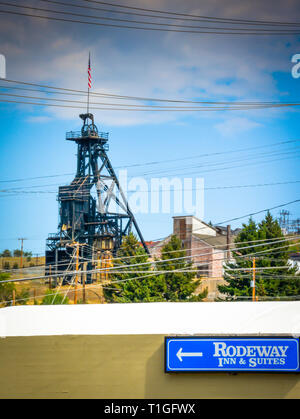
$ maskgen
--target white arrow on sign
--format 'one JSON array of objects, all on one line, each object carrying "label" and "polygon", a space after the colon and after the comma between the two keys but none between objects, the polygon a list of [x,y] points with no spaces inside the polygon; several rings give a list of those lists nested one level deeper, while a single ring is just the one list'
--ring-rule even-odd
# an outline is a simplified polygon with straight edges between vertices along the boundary
[{"label": "white arrow on sign", "polygon": [[203,355],[203,353],[201,352],[194,352],[190,353],[186,352],[182,352],[183,348],[180,348],[176,355],[180,361],[181,363],[182,361],[182,357],[202,357]]}]

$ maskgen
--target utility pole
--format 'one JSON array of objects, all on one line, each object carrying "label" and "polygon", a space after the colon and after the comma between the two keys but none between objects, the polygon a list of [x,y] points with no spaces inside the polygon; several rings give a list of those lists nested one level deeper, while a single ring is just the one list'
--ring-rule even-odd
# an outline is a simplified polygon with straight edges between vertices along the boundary
[{"label": "utility pole", "polygon": [[75,243],[76,247],[76,270],[75,285],[74,300],[74,304],[77,304],[77,286],[78,278],[79,260],[79,243]]},{"label": "utility pole", "polygon": [[19,238],[17,239],[21,241],[21,255],[20,268],[23,268],[23,241],[28,239],[25,238]]},{"label": "utility pole", "polygon": [[79,247],[85,245],[85,243],[74,242],[74,244],[76,247],[76,271],[75,282],[74,299],[74,304],[77,304],[77,287],[79,276],[78,271],[79,273]]},{"label": "utility pole", "polygon": [[227,235],[226,233],[227,241],[227,261],[231,260],[230,259],[230,249],[231,233],[231,226],[229,225],[227,225]]},{"label": "utility pole", "polygon": [[83,265],[83,272],[84,270],[83,277],[83,290],[82,294],[83,298],[83,302],[85,305],[86,301],[86,292],[85,287],[86,279],[87,273],[86,275],[87,267],[87,263],[86,261]]}]

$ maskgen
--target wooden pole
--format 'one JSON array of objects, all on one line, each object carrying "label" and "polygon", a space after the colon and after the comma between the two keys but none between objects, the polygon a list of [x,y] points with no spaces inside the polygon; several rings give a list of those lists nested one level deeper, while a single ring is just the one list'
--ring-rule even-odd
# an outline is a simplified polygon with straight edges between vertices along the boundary
[{"label": "wooden pole", "polygon": [[227,256],[226,254],[227,258],[227,261],[231,260],[230,259],[230,245],[231,229],[231,225],[227,225],[227,232],[226,236],[227,240],[226,239],[227,243]]},{"label": "wooden pole", "polygon": [[100,302],[102,305],[104,302],[103,286],[103,282],[105,281],[105,272],[106,262],[106,258],[105,254],[101,254],[101,263],[100,280],[100,286],[99,290]]},{"label": "wooden pole", "polygon": [[79,243],[76,243],[76,270],[75,285],[74,300],[74,304],[77,304],[77,288],[78,278],[79,260]]},{"label": "wooden pole", "polygon": [[101,282],[103,281],[103,277],[104,273],[103,274],[104,260],[104,255],[105,254],[101,253],[100,269],[99,280]]},{"label": "wooden pole", "polygon": [[16,297],[15,292],[15,291],[13,288],[12,295],[12,305],[15,306],[16,301],[15,300],[15,295]]},{"label": "wooden pole", "polygon": [[23,268],[23,237],[21,240],[21,256],[20,267]]},{"label": "wooden pole", "polygon": [[253,280],[252,286],[253,284],[252,291],[252,301],[253,301],[257,300],[255,298],[255,290],[256,292],[255,287],[255,267],[256,269],[255,257],[253,257],[253,273],[252,282]]},{"label": "wooden pole", "polygon": [[[97,251],[97,268],[98,270],[101,269],[102,265],[102,258],[101,253]],[[96,275],[96,279],[97,283],[99,281],[100,283],[101,279],[101,271],[98,271]]]},{"label": "wooden pole", "polygon": [[82,291],[83,299],[83,303],[86,303],[86,292],[85,288],[86,280],[87,262],[85,262],[83,266],[83,272],[84,270],[83,277],[83,286]]},{"label": "wooden pole", "polygon": [[51,284],[52,281],[51,274],[51,265],[49,265],[49,288],[50,290],[52,286],[52,282]]},{"label": "wooden pole", "polygon": [[58,250],[56,247],[55,252],[55,273],[54,286],[55,287],[57,286],[57,282],[61,281],[59,280],[61,279],[57,276],[58,272]]},{"label": "wooden pole", "polygon": [[107,269],[106,270],[107,266],[107,255],[105,252],[104,259],[104,266],[103,277],[103,281],[101,282],[105,282],[106,281]]},{"label": "wooden pole", "polygon": [[20,268],[23,268],[23,243],[25,239],[26,241],[26,238],[19,238],[18,240],[22,241],[21,242],[21,257],[20,264]]}]

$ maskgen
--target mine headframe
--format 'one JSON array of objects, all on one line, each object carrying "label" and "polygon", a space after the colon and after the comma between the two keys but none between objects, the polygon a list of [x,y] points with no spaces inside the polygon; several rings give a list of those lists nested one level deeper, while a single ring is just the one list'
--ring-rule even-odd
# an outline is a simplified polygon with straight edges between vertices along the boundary
[{"label": "mine headframe", "polygon": [[[134,229],[137,236],[145,250],[149,253],[141,232],[132,213],[115,172],[107,155],[108,145],[108,133],[99,132],[94,122],[94,116],[90,113],[79,115],[83,122],[82,130],[67,132],[66,140],[77,142],[77,168],[76,175],[70,185],[59,187],[58,197],[59,207],[59,219],[58,233],[50,235],[47,240],[46,265],[53,264],[57,273],[74,269],[74,243],[80,244],[80,255],[81,261],[87,261],[88,270],[92,269],[93,261],[106,252],[115,255],[122,243],[123,238]],[[88,282],[91,282],[91,277],[87,276]]]}]

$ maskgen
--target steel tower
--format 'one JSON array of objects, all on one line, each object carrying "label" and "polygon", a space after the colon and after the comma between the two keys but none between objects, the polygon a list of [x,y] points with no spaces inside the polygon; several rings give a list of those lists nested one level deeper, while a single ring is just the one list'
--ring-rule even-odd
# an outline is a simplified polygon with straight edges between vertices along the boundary
[{"label": "steel tower", "polygon": [[[63,273],[68,267],[71,256],[72,247],[76,242],[80,247],[81,261],[88,260],[88,271],[94,267],[92,261],[100,257],[105,251],[115,255],[121,244],[124,236],[128,235],[134,228],[138,238],[145,250],[149,254],[146,244],[118,180],[107,154],[108,146],[108,133],[99,132],[94,122],[94,116],[90,113],[79,115],[83,122],[82,130],[78,132],[67,132],[66,137],[67,141],[74,141],[77,145],[77,170],[75,178],[70,185],[59,187],[58,197],[59,207],[59,218],[58,233],[49,235],[46,242],[46,266],[52,265],[57,273]],[[88,282],[91,282],[91,276],[87,276]]]}]

